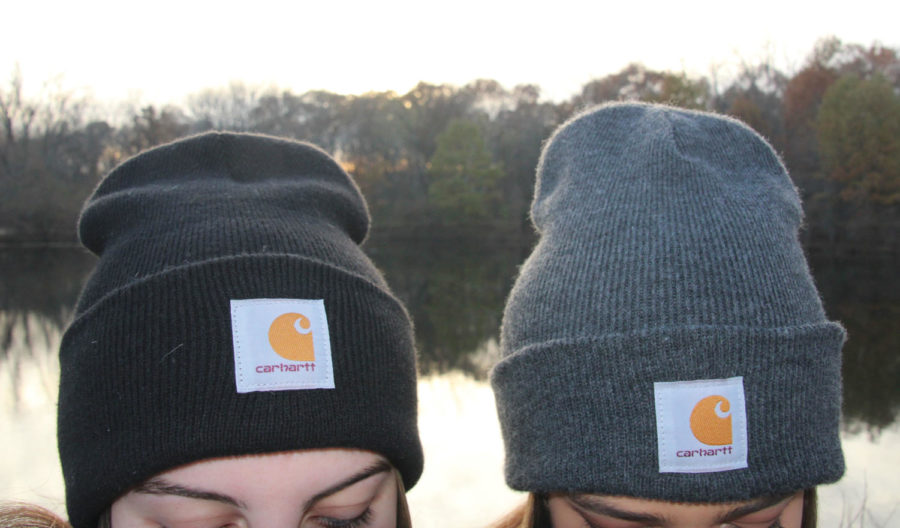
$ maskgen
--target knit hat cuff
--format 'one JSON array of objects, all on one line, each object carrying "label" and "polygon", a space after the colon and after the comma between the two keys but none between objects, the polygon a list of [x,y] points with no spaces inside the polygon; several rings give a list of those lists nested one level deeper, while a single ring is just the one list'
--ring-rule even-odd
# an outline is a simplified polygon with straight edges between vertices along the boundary
[{"label": "knit hat cuff", "polygon": [[[513,489],[538,492],[573,491],[692,502],[722,502],[798,490],[839,479],[844,469],[839,439],[840,393],[841,389],[840,350],[846,335],[840,324],[825,322],[786,328],[688,327],[574,340],[547,341],[515,350],[497,365],[491,376],[506,447],[506,480]],[[748,449],[747,468],[705,473],[660,473],[657,463],[658,454],[654,383],[734,378],[741,375],[745,395]]]},{"label": "knit hat cuff", "polygon": [[[398,300],[372,281],[321,262],[293,255],[266,254],[222,258],[169,269],[106,295],[83,314],[64,334],[60,357],[61,375],[58,421],[59,448],[66,482],[69,515],[74,527],[94,526],[98,515],[122,492],[161,471],[190,462],[223,456],[335,447],[355,448],[381,453],[398,469],[410,489],[421,475],[423,459],[417,431],[414,344],[408,315]],[[278,299],[323,299],[331,341],[331,357],[335,389],[290,390],[236,393],[230,299]],[[111,401],[127,401],[129,405],[109,405]]]},{"label": "knit hat cuff", "polygon": [[[84,324],[92,324],[93,312],[102,311],[106,303],[110,300],[131,290],[155,290],[159,288],[153,281],[167,281],[186,273],[207,277],[218,276],[222,279],[228,279],[227,274],[235,267],[240,269],[247,263],[258,261],[262,263],[269,261],[282,261],[287,265],[301,269],[312,266],[334,275],[347,278],[373,293],[390,298],[400,310],[407,312],[404,306],[399,300],[383,292],[384,285],[375,284],[367,278],[321,260],[289,253],[268,253],[264,254],[246,254],[226,256],[170,267],[153,274],[141,277],[112,290],[92,302],[85,310],[76,314],[67,331]],[[279,277],[287,281],[296,280],[296,276]],[[253,282],[261,277],[246,277]],[[210,292],[207,296],[222,292]]]}]

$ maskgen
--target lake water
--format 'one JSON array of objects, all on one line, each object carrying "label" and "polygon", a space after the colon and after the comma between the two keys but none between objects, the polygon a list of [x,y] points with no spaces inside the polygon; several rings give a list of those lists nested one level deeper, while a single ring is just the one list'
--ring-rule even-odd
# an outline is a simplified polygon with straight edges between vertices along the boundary
[{"label": "lake water", "polygon": [[[486,248],[464,241],[407,241],[373,244],[366,248],[410,310],[416,322],[422,377],[419,385],[421,434],[427,456],[424,477],[408,495],[416,527],[483,527],[522,500],[522,496],[506,489],[502,475],[502,448],[493,399],[485,374],[498,357],[497,335],[503,304],[519,263],[529,251],[527,243],[492,244]],[[841,482],[820,488],[820,527],[900,527],[900,425],[896,422],[900,405],[900,288],[897,283],[897,259],[815,259],[811,262],[830,317],[842,321],[851,336],[845,348],[843,441],[848,470]],[[58,371],[56,349],[82,282],[94,263],[92,257],[75,249],[0,250],[0,498],[37,502],[63,513],[63,489],[55,442],[55,412]]]}]

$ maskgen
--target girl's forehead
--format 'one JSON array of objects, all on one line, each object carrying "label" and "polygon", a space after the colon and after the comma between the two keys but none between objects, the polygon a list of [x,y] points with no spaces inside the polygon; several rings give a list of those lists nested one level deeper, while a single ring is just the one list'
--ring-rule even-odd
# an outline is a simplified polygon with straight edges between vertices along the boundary
[{"label": "girl's forehead", "polygon": [[169,470],[148,479],[117,500],[117,504],[136,504],[152,508],[161,501],[182,501],[188,500],[231,506],[244,510],[251,510],[281,504],[310,505],[331,496],[356,495],[377,489],[390,478],[396,478],[392,467],[384,457],[372,452],[343,449],[318,449],[259,455],[251,455],[204,460]]},{"label": "girl's forehead", "polygon": [[282,495],[293,498],[314,496],[339,484],[385,472],[392,467],[385,458],[373,452],[351,449],[316,449],[257,455],[248,455],[210,459],[195,462],[160,473],[149,479],[134,490],[140,493],[160,494],[160,490],[171,490],[178,488],[197,490],[234,498],[239,502],[255,497]]},{"label": "girl's forehead", "polygon": [[240,476],[244,480],[252,480],[256,476],[269,478],[280,475],[289,476],[294,479],[299,474],[308,476],[311,481],[318,477],[328,477],[361,470],[380,464],[387,464],[385,458],[374,452],[352,449],[333,448],[304,450],[265,454],[258,454],[206,459],[168,470],[154,477],[173,478],[189,481],[226,478],[232,475]]}]

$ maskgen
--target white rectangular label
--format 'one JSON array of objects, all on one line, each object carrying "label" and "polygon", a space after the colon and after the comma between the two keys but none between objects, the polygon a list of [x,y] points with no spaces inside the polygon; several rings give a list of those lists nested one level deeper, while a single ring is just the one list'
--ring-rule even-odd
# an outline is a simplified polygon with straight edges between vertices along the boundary
[{"label": "white rectangular label", "polygon": [[334,389],[334,383],[329,332],[323,300],[291,299],[246,299],[231,301],[232,328],[237,392],[313,389]]},{"label": "white rectangular label", "polygon": [[660,473],[705,473],[746,468],[748,450],[746,413],[743,381],[742,377],[723,379],[654,383],[659,465]]}]

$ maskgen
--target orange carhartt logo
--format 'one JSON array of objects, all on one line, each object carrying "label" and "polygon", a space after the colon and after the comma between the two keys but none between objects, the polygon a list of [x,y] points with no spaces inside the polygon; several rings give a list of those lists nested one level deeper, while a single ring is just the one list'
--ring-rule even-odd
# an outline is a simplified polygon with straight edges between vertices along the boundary
[{"label": "orange carhartt logo", "polygon": [[274,351],[280,356],[286,359],[296,361],[315,361],[312,326],[309,318],[299,313],[290,312],[278,316],[272,323],[268,332],[268,340]]},{"label": "orange carhartt logo", "polygon": [[695,438],[706,445],[725,445],[732,444],[732,415],[730,411],[730,402],[724,396],[714,395],[700,400],[693,409],[690,416],[690,428]]}]

